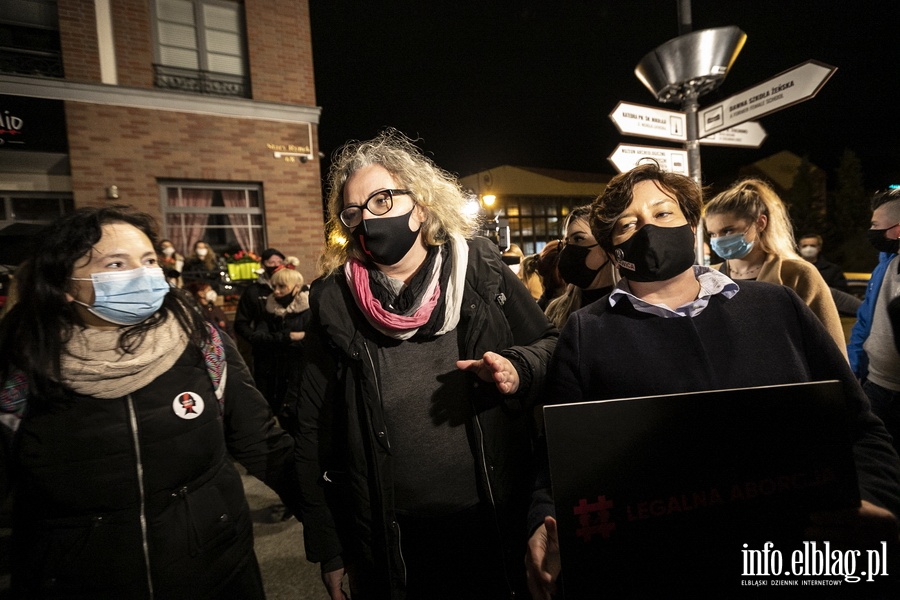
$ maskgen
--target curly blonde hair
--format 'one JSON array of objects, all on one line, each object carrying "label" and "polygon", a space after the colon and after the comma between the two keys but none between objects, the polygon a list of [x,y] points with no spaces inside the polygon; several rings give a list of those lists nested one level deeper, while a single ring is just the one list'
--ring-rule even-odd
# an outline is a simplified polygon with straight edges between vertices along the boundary
[{"label": "curly blonde hair", "polygon": [[426,219],[422,226],[422,239],[426,245],[435,246],[445,243],[453,233],[468,238],[476,231],[476,217],[464,210],[468,198],[455,177],[437,166],[416,147],[411,139],[395,129],[387,128],[372,140],[349,142],[335,152],[329,172],[327,201],[328,219],[326,226],[327,237],[325,250],[319,262],[321,274],[328,274],[344,264],[349,257],[366,260],[350,233],[338,217],[344,206],[343,192],[347,180],[356,172],[368,166],[379,165],[388,171],[402,188],[410,190],[415,203],[424,209]]},{"label": "curly blonde hair", "polygon": [[788,212],[783,202],[771,186],[764,181],[756,178],[747,178],[734,183],[731,187],[712,198],[703,209],[704,218],[710,215],[721,214],[730,214],[737,218],[756,222],[760,215],[767,215],[767,225],[759,234],[760,247],[768,254],[793,259],[802,260],[797,253],[793,229]]}]

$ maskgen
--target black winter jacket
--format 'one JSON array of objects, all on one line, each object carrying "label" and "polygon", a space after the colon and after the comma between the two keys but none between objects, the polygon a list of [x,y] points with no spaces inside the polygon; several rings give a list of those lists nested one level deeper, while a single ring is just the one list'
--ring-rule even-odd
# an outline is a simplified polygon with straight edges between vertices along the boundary
[{"label": "black winter jacket", "polygon": [[[219,404],[201,351],[190,343],[172,368],[143,388],[121,399],[97,399],[69,391],[45,408],[31,401],[16,435],[12,566],[15,597],[40,598],[192,599],[220,596],[232,575],[253,559],[252,526],[240,476],[233,465],[234,459],[275,490],[296,510],[297,485],[292,462],[292,439],[278,427],[232,342],[223,335],[227,362],[224,402]],[[204,401],[191,408],[200,415],[188,420],[179,399],[191,391]]]},{"label": "black winter jacket", "polygon": [[[312,320],[307,336],[307,363],[299,393],[299,430],[295,445],[304,498],[303,513],[307,559],[332,565],[324,568],[339,567],[341,554],[358,568],[369,569],[379,583],[373,597],[400,598],[405,569],[400,551],[400,533],[393,516],[391,469],[391,433],[385,427],[376,349],[383,338],[368,323],[356,305],[342,271],[315,283],[311,293]],[[502,261],[498,249],[484,237],[469,241],[469,257],[458,333],[460,359],[479,359],[488,351],[499,352],[515,365],[521,381],[518,394],[503,397],[493,385],[472,377],[469,397],[475,416],[468,430],[474,455],[482,500],[494,508],[510,577],[521,577],[525,544],[525,518],[531,481],[534,408],[558,333],[546,319],[527,290]]]},{"label": "black winter jacket", "polygon": [[273,292],[271,287],[261,275],[258,280],[249,285],[241,295],[235,315],[234,326],[236,334],[252,345],[255,357],[258,350],[266,350],[266,345],[258,347],[252,340],[255,329],[267,320],[265,306],[268,296]]}]

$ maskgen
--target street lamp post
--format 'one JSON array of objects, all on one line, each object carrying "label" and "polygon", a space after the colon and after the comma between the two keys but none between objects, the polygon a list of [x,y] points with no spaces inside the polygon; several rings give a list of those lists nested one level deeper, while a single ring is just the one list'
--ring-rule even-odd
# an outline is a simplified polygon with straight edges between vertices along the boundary
[{"label": "street lamp post", "polygon": [[[746,41],[746,34],[737,27],[729,26],[686,33],[666,42],[644,56],[635,69],[635,75],[654,95],[658,101],[666,103],[680,102],[686,117],[686,140],[683,147],[687,150],[689,174],[698,184],[702,186],[702,175],[700,162],[698,110],[699,96],[714,90],[722,83]],[[697,227],[697,260],[701,265],[704,257],[704,237],[702,222]]]}]

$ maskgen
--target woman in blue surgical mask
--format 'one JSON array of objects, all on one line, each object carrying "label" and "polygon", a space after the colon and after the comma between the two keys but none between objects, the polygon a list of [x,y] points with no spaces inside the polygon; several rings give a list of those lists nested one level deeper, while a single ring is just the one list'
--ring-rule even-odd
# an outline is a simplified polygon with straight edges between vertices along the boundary
[{"label": "woman in blue surgical mask", "polygon": [[753,280],[784,285],[792,288],[820,319],[839,347],[846,353],[846,342],[839,316],[831,291],[816,268],[797,254],[792,226],[785,206],[773,189],[763,181],[751,178],[737,182],[728,189],[712,198],[704,208],[704,220],[712,251],[725,262],[713,266],[734,280]]},{"label": "woman in blue surgical mask", "polygon": [[55,597],[143,597],[264,598],[252,543],[252,523],[234,458],[279,493],[296,513],[299,508],[291,438],[277,426],[266,402],[257,391],[237,349],[225,333],[206,323],[187,292],[170,286],[156,260],[154,222],[148,215],[112,208],[83,208],[48,227],[31,259],[18,271],[20,299],[0,323],[0,437],[5,445],[0,473],[14,473],[13,508],[12,588],[16,597],[43,597],[52,584]]}]

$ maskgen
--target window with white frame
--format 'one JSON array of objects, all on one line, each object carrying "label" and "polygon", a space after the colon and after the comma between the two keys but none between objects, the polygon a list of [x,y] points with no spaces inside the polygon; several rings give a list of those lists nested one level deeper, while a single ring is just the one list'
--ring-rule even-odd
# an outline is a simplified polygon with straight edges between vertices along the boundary
[{"label": "window with white frame", "polygon": [[197,241],[205,242],[219,255],[237,253],[240,249],[258,254],[265,248],[264,217],[260,185],[255,185],[173,182],[162,182],[160,188],[164,219],[163,236],[171,241],[177,250],[185,256],[190,255]]},{"label": "window with white frame", "polygon": [[200,93],[249,97],[249,81],[246,52],[244,16],[242,3],[228,0],[157,0],[153,3],[155,14],[156,55],[155,76],[156,86]]}]

